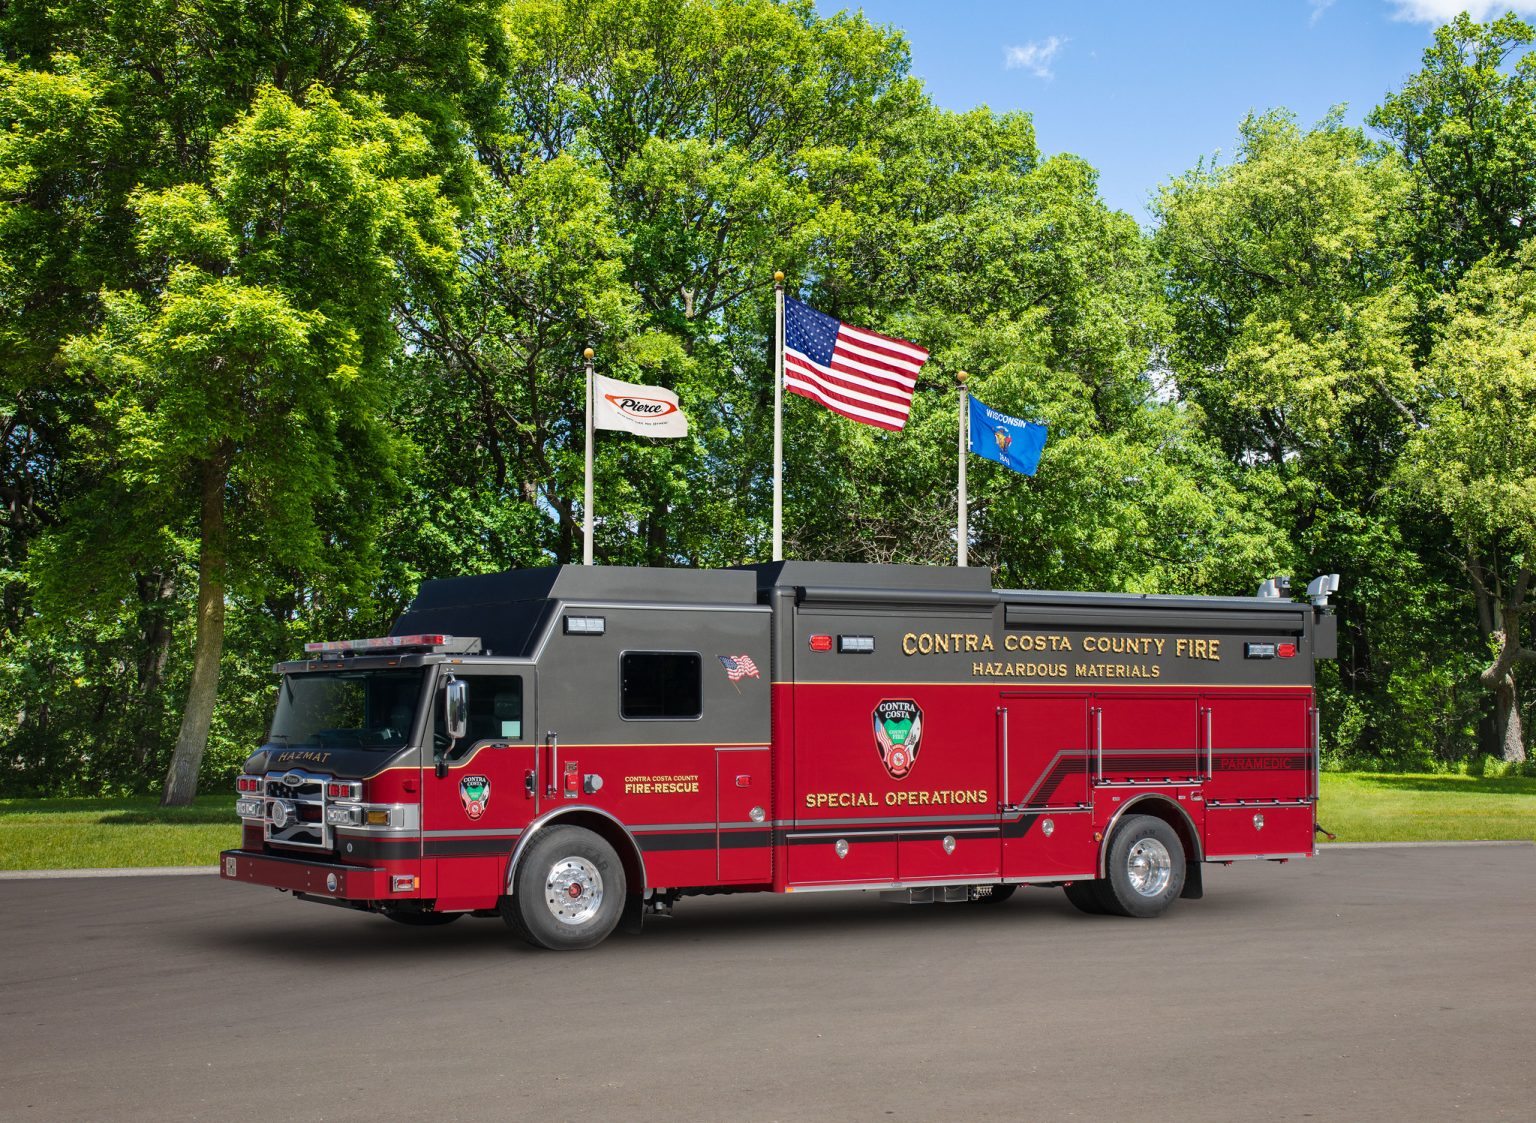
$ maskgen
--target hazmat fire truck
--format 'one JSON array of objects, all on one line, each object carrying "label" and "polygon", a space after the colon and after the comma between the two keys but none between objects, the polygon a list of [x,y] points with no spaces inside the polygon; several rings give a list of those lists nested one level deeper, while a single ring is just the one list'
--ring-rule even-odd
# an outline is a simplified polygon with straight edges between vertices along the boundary
[{"label": "hazmat fire truck", "polygon": [[1081,911],[1150,918],[1202,892],[1202,864],[1313,856],[1319,736],[1313,661],[1336,656],[1335,574],[1312,581],[1306,600],[1291,600],[1287,582],[1266,582],[1255,597],[1197,597],[993,590],[986,569],[784,561],[721,571],[561,566],[425,582],[388,637],[306,644],[306,658],[277,665],[281,680],[270,736],[237,780],[242,845],[221,855],[221,877],[423,926],[497,914],[537,947],[583,949],[701,892],[872,890],[909,902],[1002,902],[1020,885],[1059,886]]}]

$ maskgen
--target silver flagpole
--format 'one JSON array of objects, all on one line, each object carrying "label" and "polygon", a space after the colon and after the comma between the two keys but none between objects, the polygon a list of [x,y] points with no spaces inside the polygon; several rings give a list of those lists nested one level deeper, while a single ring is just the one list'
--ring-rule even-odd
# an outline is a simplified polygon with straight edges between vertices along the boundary
[{"label": "silver flagpole", "polygon": [[593,491],[594,391],[593,349],[589,347],[584,350],[586,385],[585,408],[585,467],[583,521],[583,565],[589,566],[593,565]]},{"label": "silver flagpole", "polygon": [[783,434],[782,406],[784,375],[784,273],[778,270],[774,274],[776,304],[773,463],[772,561],[780,561],[783,556],[782,527],[782,490]]},{"label": "silver flagpole", "polygon": [[958,465],[957,566],[965,568],[968,564],[968,510],[967,479],[969,398],[965,384],[969,375],[962,370],[957,372],[955,377],[959,387]]}]

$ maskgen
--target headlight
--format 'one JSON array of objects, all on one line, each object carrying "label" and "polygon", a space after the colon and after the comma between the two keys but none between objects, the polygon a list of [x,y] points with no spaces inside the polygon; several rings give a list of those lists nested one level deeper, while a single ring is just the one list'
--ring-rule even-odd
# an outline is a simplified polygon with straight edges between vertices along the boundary
[{"label": "headlight", "polygon": [[252,819],[259,820],[263,818],[263,801],[259,799],[238,799],[235,804],[236,813],[243,819]]},{"label": "headlight", "polygon": [[346,806],[332,806],[326,808],[325,815],[326,823],[330,825],[351,825],[359,822],[361,818],[361,808]]}]

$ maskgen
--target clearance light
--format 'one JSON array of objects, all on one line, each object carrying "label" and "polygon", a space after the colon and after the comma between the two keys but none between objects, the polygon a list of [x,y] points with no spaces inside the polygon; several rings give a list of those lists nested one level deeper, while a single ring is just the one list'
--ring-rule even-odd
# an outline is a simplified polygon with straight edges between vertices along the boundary
[{"label": "clearance light", "polygon": [[828,652],[832,650],[832,637],[829,635],[811,635],[809,641],[810,650],[818,652]]},{"label": "clearance light", "polygon": [[390,814],[388,809],[368,809],[365,814],[365,821],[367,825],[374,826],[388,826],[390,821]]},{"label": "clearance light", "polygon": [[415,891],[420,883],[415,875],[391,875],[391,891],[398,893]]}]

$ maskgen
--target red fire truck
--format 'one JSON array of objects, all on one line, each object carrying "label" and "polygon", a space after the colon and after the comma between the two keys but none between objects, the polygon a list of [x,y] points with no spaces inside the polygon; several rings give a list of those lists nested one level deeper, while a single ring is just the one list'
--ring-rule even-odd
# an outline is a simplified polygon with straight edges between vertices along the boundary
[{"label": "red fire truck", "polygon": [[387,638],[308,644],[304,660],[283,663],[272,732],[237,780],[242,845],[221,855],[221,876],[421,926],[496,914],[534,945],[584,949],[693,893],[876,890],[909,902],[1000,902],[1021,885],[1060,886],[1083,911],[1149,918],[1202,891],[1201,863],[1312,856],[1319,755],[1313,660],[1336,655],[1336,619],[1326,605],[1338,576],[1319,577],[1300,602],[1269,581],[1256,597],[1177,597],[993,590],[987,570],[789,561],[721,571],[562,566],[426,582]]}]

